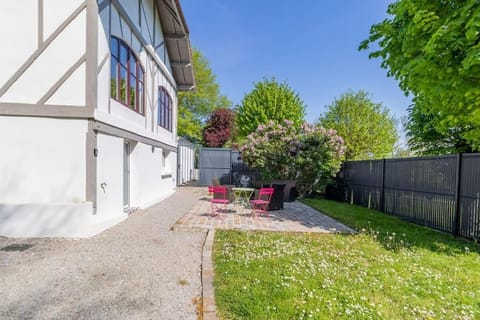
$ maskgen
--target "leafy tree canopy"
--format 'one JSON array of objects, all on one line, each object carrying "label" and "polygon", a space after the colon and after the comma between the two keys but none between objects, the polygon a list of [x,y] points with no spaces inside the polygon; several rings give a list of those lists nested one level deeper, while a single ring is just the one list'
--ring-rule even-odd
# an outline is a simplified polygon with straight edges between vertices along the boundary
[{"label": "leafy tree canopy", "polygon": [[234,123],[234,111],[230,109],[218,109],[212,112],[209,119],[206,124],[203,130],[203,145],[209,147],[223,147],[226,143],[231,137],[233,129]]},{"label": "leafy tree canopy", "polygon": [[452,127],[445,131],[440,131],[436,129],[442,119],[438,114],[428,109],[423,109],[416,105],[412,105],[408,110],[409,114],[408,120],[405,125],[407,132],[407,136],[409,144],[412,150],[415,150],[417,154],[426,155],[438,155],[455,153],[460,152],[471,152],[473,147],[465,140],[464,135],[466,128],[460,127]]},{"label": "leafy tree canopy", "polygon": [[358,92],[348,92],[344,94],[327,107],[328,111],[319,118],[319,125],[329,129],[334,129],[344,140],[346,148],[345,156],[346,160],[356,160],[387,157],[392,155],[395,143],[398,138],[396,127],[396,121],[389,113],[388,109],[381,104],[372,102],[368,94],[363,90]]},{"label": "leafy tree canopy", "polygon": [[[409,124],[407,128],[412,146],[423,153],[470,151],[479,150],[480,144],[480,0],[400,0],[388,6],[388,12],[392,17],[372,26],[369,38],[361,43],[360,49],[368,49],[371,44],[375,44],[378,49],[370,53],[369,57],[382,59],[382,67],[388,70],[388,75],[398,80],[401,88],[408,94],[413,94],[414,104],[410,111]],[[440,148],[436,142],[439,138]]]},{"label": "leafy tree canopy", "polygon": [[299,95],[290,88],[286,82],[280,83],[273,78],[270,79],[264,78],[263,81],[255,83],[252,91],[244,96],[240,106],[237,107],[236,123],[238,131],[238,135],[240,139],[255,131],[259,125],[268,123],[272,121],[276,123],[282,123],[286,119],[293,122],[294,127],[300,127],[304,120],[305,108],[304,104]]},{"label": "leafy tree canopy", "polygon": [[232,105],[231,101],[225,96],[220,94],[219,86],[206,58],[196,49],[192,49],[192,60],[194,69],[196,84],[196,92],[178,92],[178,135],[189,139],[196,142],[201,141],[202,137],[202,130],[203,124],[210,113],[214,110],[221,108],[227,108]]}]

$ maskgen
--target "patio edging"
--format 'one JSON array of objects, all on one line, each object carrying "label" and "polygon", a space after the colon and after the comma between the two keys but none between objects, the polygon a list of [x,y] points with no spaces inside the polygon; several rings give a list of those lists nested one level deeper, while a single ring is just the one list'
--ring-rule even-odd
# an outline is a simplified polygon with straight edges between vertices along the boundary
[{"label": "patio edging", "polygon": [[214,273],[212,257],[213,247],[213,242],[215,234],[215,229],[211,229],[207,231],[206,241],[205,240],[202,252],[202,266],[201,270],[202,292],[202,304],[203,320],[217,320],[216,308],[214,290],[213,281],[214,277]]}]

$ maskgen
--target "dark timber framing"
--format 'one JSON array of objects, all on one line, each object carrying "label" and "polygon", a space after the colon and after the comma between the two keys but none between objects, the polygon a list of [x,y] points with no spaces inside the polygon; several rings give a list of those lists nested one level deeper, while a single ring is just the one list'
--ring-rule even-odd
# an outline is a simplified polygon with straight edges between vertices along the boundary
[{"label": "dark timber framing", "polygon": [[[86,55],[84,55],[78,59],[62,76],[39,100],[37,103],[38,104],[42,105],[46,103],[51,96],[55,94],[55,93],[63,84],[86,60]],[[87,92],[86,95],[88,96]],[[85,91],[88,92],[88,90]]]},{"label": "dark timber framing", "polygon": [[128,140],[141,142],[148,145],[157,147],[161,148],[165,150],[176,152],[177,151],[177,147],[149,138],[145,137],[129,131],[112,126],[98,121],[94,121],[93,129],[98,132],[126,139]]},{"label": "dark timber framing", "polygon": [[[97,106],[98,102],[97,98],[98,96],[98,18],[99,10],[96,0],[86,0],[86,50],[85,101],[87,108],[93,113]],[[93,129],[94,119],[88,119],[88,129],[86,135],[86,178],[85,182],[86,189],[85,193],[86,201],[92,202],[93,214],[96,214],[97,206],[97,162],[95,150],[97,149],[97,136]]]},{"label": "dark timber framing", "polygon": [[[108,37],[112,36],[111,35],[112,31],[112,5],[110,0],[108,0],[108,8],[109,12],[108,23]],[[111,100],[113,99],[108,99],[108,114],[111,114]],[[110,39],[108,38],[109,44],[108,57],[111,58],[111,52],[110,43]],[[111,70],[110,72],[109,79],[111,75]]]},{"label": "dark timber framing", "polygon": [[0,102],[0,116],[11,116],[34,117],[60,118],[81,119],[86,119],[93,118],[94,116],[93,110],[84,106],[60,105],[39,105],[35,104],[13,103]]},{"label": "dark timber framing", "polygon": [[24,73],[33,63],[44,51],[64,30],[86,7],[86,2],[83,2],[49,37],[45,40],[42,44],[26,61],[6,82],[0,89],[0,97],[4,95],[8,90]]},{"label": "dark timber framing", "polygon": [[107,54],[106,54],[100,63],[97,70],[97,76],[99,75],[105,64],[109,59],[110,57],[110,53],[109,53]]},{"label": "dark timber framing", "polygon": [[110,0],[105,0],[98,5],[98,11],[100,12],[104,10],[102,9],[104,9],[110,4]]},{"label": "dark timber framing", "polygon": [[87,0],[86,35],[86,85],[85,100],[87,107],[95,109],[97,108],[98,82],[98,75],[97,71],[98,65],[98,8],[96,0]]},{"label": "dark timber framing", "polygon": [[44,17],[43,13],[44,9],[44,1],[42,0],[38,0],[38,28],[37,32],[38,40],[38,49],[43,43],[43,39],[44,27],[43,29],[44,21]]},{"label": "dark timber framing", "polygon": [[86,201],[92,202],[93,214],[96,214],[97,206],[97,162],[96,158],[97,142],[97,137],[96,133],[93,128],[94,126],[94,122],[91,118],[88,122],[88,129],[86,135],[86,154],[85,152],[86,160]]}]

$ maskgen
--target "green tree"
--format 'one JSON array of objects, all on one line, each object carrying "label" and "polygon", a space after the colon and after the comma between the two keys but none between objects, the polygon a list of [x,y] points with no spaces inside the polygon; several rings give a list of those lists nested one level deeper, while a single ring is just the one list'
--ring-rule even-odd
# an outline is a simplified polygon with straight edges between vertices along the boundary
[{"label": "green tree", "polygon": [[403,115],[400,119],[401,131],[399,131],[399,138],[396,143],[394,147],[393,156],[391,157],[396,158],[401,158],[414,157],[419,154],[415,151],[411,150],[411,145],[405,145],[404,140],[405,142],[405,131],[408,121],[408,117]]},{"label": "green tree", "polygon": [[295,127],[299,127],[304,122],[305,107],[303,102],[297,93],[292,90],[286,82],[279,83],[273,78],[270,79],[264,78],[263,81],[255,83],[252,91],[244,96],[240,106],[236,108],[236,122],[239,139],[244,138],[249,134],[255,131],[260,124],[266,124],[272,121],[276,123],[282,123],[286,119],[292,121]]},{"label": "green tree", "polygon": [[324,127],[330,129],[334,129],[344,139],[346,148],[345,156],[346,160],[356,160],[387,157],[392,155],[398,136],[396,128],[396,121],[389,113],[388,109],[381,104],[372,102],[367,92],[361,90],[358,92],[348,92],[344,94],[327,107],[328,111],[320,117],[319,124]]},{"label": "green tree", "polygon": [[409,116],[405,126],[407,133],[408,142],[412,150],[415,150],[417,154],[424,155],[438,155],[455,153],[460,152],[472,152],[471,146],[463,137],[465,129],[461,127],[451,128],[445,131],[436,130],[442,118],[441,114],[436,113],[431,110],[422,108],[418,104],[408,108]]},{"label": "green tree", "polygon": [[231,101],[225,96],[220,94],[219,86],[206,58],[199,51],[193,48],[192,53],[192,60],[194,69],[196,84],[196,92],[178,92],[178,135],[189,139],[193,141],[198,142],[202,140],[202,128],[205,121],[212,111],[221,108],[227,108],[232,105]]},{"label": "green tree", "polygon": [[[423,153],[470,151],[480,150],[480,2],[476,0],[400,0],[390,4],[387,11],[392,17],[371,27],[369,38],[360,44],[360,49],[368,49],[372,43],[377,49],[370,53],[369,58],[382,58],[382,67],[388,70],[388,75],[398,80],[401,88],[408,94],[412,94],[414,104],[410,110],[408,132],[412,147]],[[437,147],[440,140],[441,148]]]}]

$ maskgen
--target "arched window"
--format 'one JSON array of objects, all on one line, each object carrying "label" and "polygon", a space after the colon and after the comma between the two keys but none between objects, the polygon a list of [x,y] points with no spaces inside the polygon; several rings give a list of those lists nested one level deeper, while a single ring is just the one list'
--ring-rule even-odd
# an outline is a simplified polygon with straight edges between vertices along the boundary
[{"label": "arched window", "polygon": [[111,97],[117,101],[143,115],[144,113],[144,71],[136,55],[130,47],[122,40],[113,36],[112,36],[110,41],[111,57]]},{"label": "arched window", "polygon": [[173,106],[172,100],[165,87],[160,86],[158,92],[158,125],[172,132],[172,104]]}]

